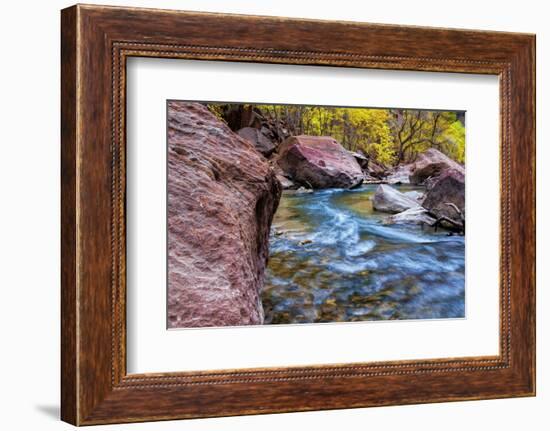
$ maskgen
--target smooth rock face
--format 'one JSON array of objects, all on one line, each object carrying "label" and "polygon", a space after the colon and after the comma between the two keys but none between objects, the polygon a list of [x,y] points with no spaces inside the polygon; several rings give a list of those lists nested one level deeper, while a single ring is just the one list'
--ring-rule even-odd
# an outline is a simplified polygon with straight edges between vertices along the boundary
[{"label": "smooth rock face", "polygon": [[432,148],[419,155],[417,159],[411,168],[410,181],[413,184],[423,184],[427,179],[439,176],[443,171],[451,169],[461,172],[464,176],[464,167],[444,154],[437,150]]},{"label": "smooth rock face", "polygon": [[168,109],[168,326],[172,328],[260,324],[263,322],[263,311],[259,294],[264,282],[264,272],[268,255],[268,239],[271,222],[281,195],[280,185],[268,163],[248,141],[238,136],[199,103],[169,102]]},{"label": "smooth rock face", "polygon": [[384,224],[425,224],[431,226],[436,220],[428,214],[427,210],[421,207],[414,207],[399,213],[386,217],[383,221]]},{"label": "smooth rock face", "polygon": [[390,186],[382,184],[376,189],[373,200],[373,206],[375,210],[392,213],[399,213],[408,209],[418,207],[420,206],[416,199],[409,197]]},{"label": "smooth rock face", "polygon": [[275,151],[276,147],[274,143],[265,135],[259,129],[251,127],[246,127],[238,130],[237,134],[252,143],[259,152],[266,157],[268,157]]},{"label": "smooth rock face", "polygon": [[460,223],[462,218],[451,205],[446,205],[452,202],[461,212],[465,218],[465,180],[464,173],[457,170],[450,169],[441,173],[430,187],[422,203],[422,206],[438,217],[446,216],[455,221]]},{"label": "smooth rock face", "polygon": [[350,188],[362,183],[364,175],[355,158],[336,141],[330,137],[307,136],[302,135],[289,137],[280,144],[278,164],[287,174],[291,176],[294,182],[317,189],[328,188]]}]

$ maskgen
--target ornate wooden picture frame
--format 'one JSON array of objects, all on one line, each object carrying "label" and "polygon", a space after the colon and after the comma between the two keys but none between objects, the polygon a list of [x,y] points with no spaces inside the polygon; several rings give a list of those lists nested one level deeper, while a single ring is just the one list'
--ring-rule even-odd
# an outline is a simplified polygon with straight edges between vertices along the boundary
[{"label": "ornate wooden picture frame", "polygon": [[[535,35],[371,24],[78,5],[62,11],[61,45],[62,197],[62,346],[61,417],[66,422],[81,425],[360,407],[525,396],[535,395]],[[493,74],[500,77],[501,220],[500,225],[500,355],[493,356],[236,370],[145,374],[126,373],[126,263],[125,256],[126,60],[133,56],[301,65],[324,65],[360,68]]]}]

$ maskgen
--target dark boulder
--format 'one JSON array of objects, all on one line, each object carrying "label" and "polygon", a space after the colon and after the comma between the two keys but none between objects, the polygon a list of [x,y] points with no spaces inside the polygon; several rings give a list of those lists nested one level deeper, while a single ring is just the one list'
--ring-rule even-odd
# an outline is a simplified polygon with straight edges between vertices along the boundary
[{"label": "dark boulder", "polygon": [[374,160],[370,159],[369,161],[368,168],[368,173],[370,176],[381,180],[386,178],[389,174],[388,168],[381,164],[374,161]]},{"label": "dark boulder", "polygon": [[267,158],[276,150],[276,145],[263,133],[263,129],[261,130],[251,127],[246,127],[237,131],[238,135],[252,143],[257,150],[265,157]]},{"label": "dark boulder", "polygon": [[421,205],[438,218],[442,217],[446,217],[458,223],[463,223],[465,215],[465,177],[463,171],[449,169],[442,172],[431,184]]},{"label": "dark boulder", "polygon": [[219,104],[217,109],[218,113],[233,131],[237,132],[245,128],[251,128],[259,130],[262,135],[266,137],[275,144],[282,142],[286,138],[291,135],[287,124],[282,120],[272,115],[268,112],[262,111],[259,107],[246,104]]},{"label": "dark boulder", "polygon": [[247,127],[260,128],[263,120],[263,116],[261,111],[259,108],[252,105],[242,104],[223,104],[219,105],[221,112],[223,118],[231,130],[235,131]]}]

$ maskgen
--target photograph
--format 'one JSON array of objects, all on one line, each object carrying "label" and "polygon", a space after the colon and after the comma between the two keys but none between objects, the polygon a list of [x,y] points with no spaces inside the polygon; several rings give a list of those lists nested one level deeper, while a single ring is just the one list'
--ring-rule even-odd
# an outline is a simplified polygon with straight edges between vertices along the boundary
[{"label": "photograph", "polygon": [[312,324],[346,322],[465,318],[465,172],[466,112],[458,111],[376,107],[357,107],[167,100],[167,325],[168,329],[287,324]]}]

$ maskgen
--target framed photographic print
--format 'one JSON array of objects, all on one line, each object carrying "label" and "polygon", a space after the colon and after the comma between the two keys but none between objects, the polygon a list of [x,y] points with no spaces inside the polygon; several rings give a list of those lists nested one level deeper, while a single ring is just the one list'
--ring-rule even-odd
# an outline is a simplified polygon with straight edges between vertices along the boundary
[{"label": "framed photographic print", "polygon": [[534,35],[159,10],[77,5],[62,11],[62,410],[62,420],[81,425],[527,396],[535,395],[535,39]]}]

